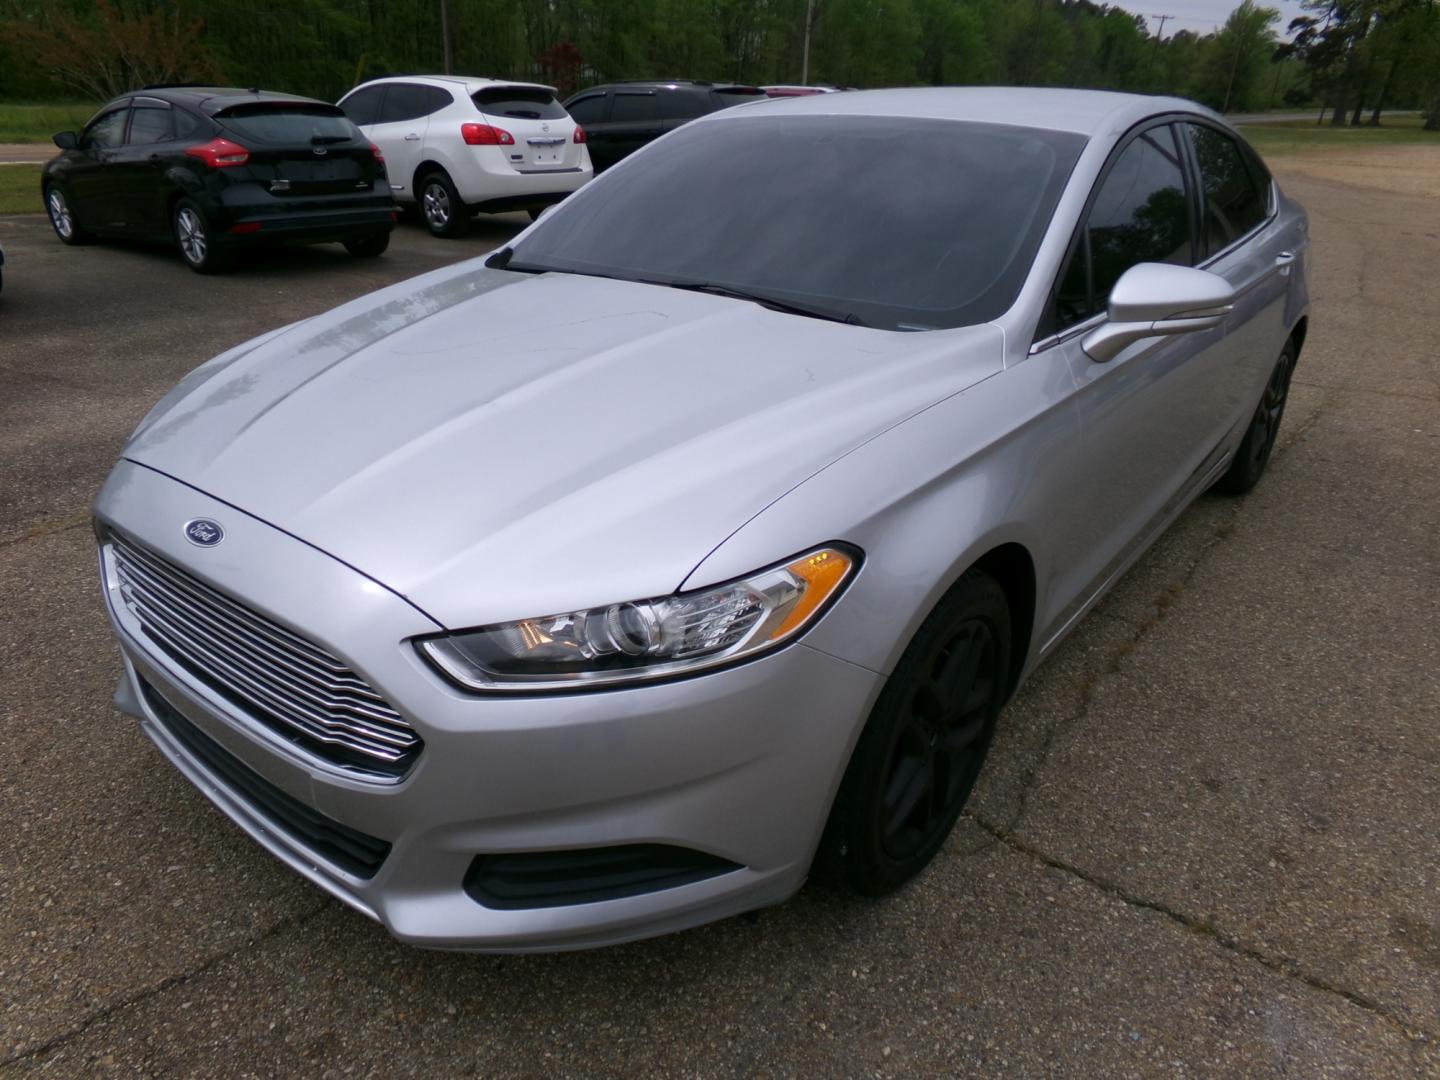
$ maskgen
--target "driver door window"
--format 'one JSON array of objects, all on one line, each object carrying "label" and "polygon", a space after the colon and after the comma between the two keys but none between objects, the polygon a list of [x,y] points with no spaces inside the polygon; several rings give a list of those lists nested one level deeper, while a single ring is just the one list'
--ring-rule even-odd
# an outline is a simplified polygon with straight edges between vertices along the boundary
[{"label": "driver door window", "polygon": [[1170,125],[1161,125],[1139,133],[1122,151],[1101,183],[1056,291],[1053,320],[1055,333],[1104,312],[1110,291],[1127,269],[1141,262],[1157,262],[1192,266],[1195,260],[1191,232],[1191,217],[1180,150]]},{"label": "driver door window", "polygon": [[122,144],[126,120],[129,111],[128,107],[122,107],[104,115],[93,122],[86,128],[80,141],[81,147],[87,149],[103,149],[116,147]]}]

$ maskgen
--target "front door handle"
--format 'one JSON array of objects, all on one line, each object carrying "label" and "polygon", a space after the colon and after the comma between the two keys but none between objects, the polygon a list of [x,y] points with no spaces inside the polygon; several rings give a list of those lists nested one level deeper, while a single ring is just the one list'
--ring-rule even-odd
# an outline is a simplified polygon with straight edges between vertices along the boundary
[{"label": "front door handle", "polygon": [[148,156],[148,161],[153,164],[159,164],[162,160],[162,156],[158,153],[153,153]]},{"label": "front door handle", "polygon": [[1281,276],[1288,276],[1291,266],[1296,260],[1296,256],[1295,252],[1286,250],[1279,253],[1275,259],[1275,265],[1279,270]]},{"label": "front door handle", "polygon": [[404,141],[417,141],[420,139],[420,135],[417,133],[409,133],[404,136]]}]

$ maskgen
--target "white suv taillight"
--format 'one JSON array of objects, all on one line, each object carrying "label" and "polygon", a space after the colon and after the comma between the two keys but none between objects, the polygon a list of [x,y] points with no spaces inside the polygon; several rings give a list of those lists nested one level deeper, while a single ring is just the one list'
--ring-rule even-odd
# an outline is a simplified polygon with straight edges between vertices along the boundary
[{"label": "white suv taillight", "polygon": [[468,145],[480,146],[485,145],[514,145],[515,139],[508,131],[489,125],[477,123],[465,123],[461,125],[462,140]]}]

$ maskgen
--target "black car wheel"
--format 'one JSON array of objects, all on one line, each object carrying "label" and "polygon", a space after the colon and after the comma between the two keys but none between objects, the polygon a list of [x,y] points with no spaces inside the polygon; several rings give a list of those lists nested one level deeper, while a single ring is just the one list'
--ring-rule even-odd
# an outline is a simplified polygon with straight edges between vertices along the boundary
[{"label": "black car wheel", "polygon": [[226,254],[215,245],[212,229],[203,212],[191,199],[180,199],[172,210],[172,231],[181,256],[189,267],[199,273],[208,274],[220,272],[228,268],[230,261]]},{"label": "black car wheel", "polygon": [[1244,437],[1228,470],[1213,487],[1222,494],[1239,495],[1248,492],[1258,483],[1273,451],[1288,397],[1288,392],[1294,368],[1295,354],[1293,342],[1287,342],[1273,368],[1258,406]]},{"label": "black car wheel", "polygon": [[432,235],[444,238],[458,238],[468,230],[470,222],[469,212],[453,183],[446,173],[439,171],[425,175],[419,186],[418,199],[422,220]]},{"label": "black car wheel", "polygon": [[998,581],[981,570],[969,570],[924,622],[887,681],[856,746],[831,813],[812,872],[816,878],[872,897],[893,891],[922,870],[938,852],[962,811],[983,765],[1009,683],[1011,627],[1008,601]]},{"label": "black car wheel", "polygon": [[387,250],[390,240],[390,234],[387,232],[357,237],[344,241],[345,248],[351,255],[361,258],[370,258],[377,257]]},{"label": "black car wheel", "polygon": [[78,245],[88,243],[94,239],[93,235],[81,228],[62,189],[54,184],[45,189],[45,205],[50,222],[56,234],[61,241],[69,245]]}]

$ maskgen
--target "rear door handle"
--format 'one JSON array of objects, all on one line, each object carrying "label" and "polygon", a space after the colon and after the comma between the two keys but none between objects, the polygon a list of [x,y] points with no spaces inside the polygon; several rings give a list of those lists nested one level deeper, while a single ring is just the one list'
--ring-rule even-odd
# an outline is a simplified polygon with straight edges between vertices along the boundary
[{"label": "rear door handle", "polygon": [[404,141],[417,141],[420,139],[420,135],[417,133],[409,133],[404,136]]},{"label": "rear door handle", "polygon": [[1294,252],[1286,250],[1278,254],[1275,259],[1275,265],[1279,267],[1288,267],[1295,262],[1297,256]]},{"label": "rear door handle", "polygon": [[153,153],[148,156],[148,161],[153,164],[159,164],[162,160],[162,156],[158,153]]}]

